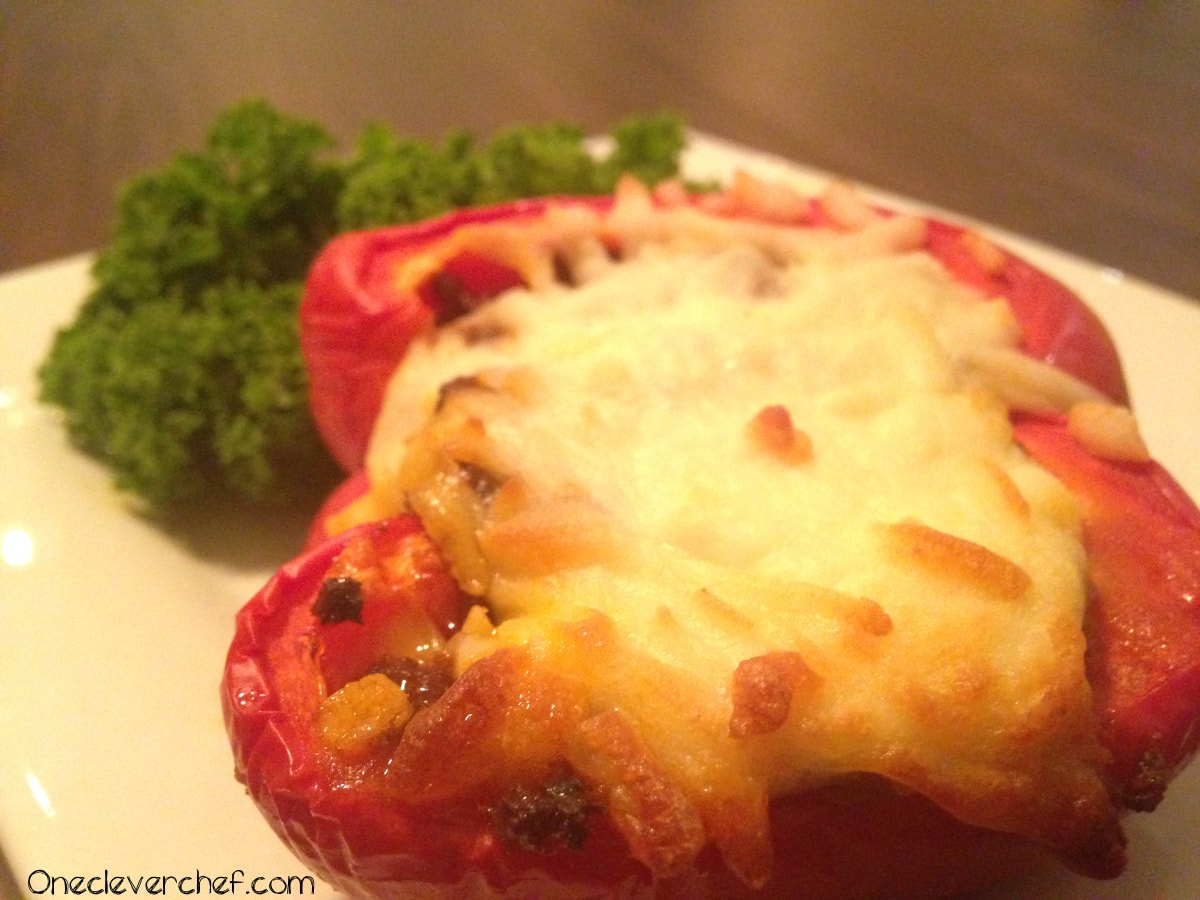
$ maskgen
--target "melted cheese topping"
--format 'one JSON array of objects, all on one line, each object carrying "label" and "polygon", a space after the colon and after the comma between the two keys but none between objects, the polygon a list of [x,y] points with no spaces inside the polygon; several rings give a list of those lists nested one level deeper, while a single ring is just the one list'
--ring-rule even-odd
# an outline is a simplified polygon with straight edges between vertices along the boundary
[{"label": "melted cheese topping", "polygon": [[[748,882],[762,881],[765,800],[857,773],[873,773],[926,795],[963,820],[1032,836],[1068,857],[1086,857],[1112,825],[1084,669],[1085,560],[1075,499],[1013,443],[1005,398],[972,361],[1015,353],[1019,334],[1007,307],[957,283],[892,220],[848,234],[731,222],[688,210],[619,211],[605,221],[572,214],[554,251],[569,262],[575,283],[515,290],[416,343],[394,377],[368,456],[375,508],[417,511],[463,585],[488,613],[452,643],[461,672],[505,647],[522,647],[541,669],[578,681],[592,723],[560,750],[577,769],[600,783],[628,725],[645,755],[697,813],[707,835]],[[600,244],[617,235],[619,263]]]}]

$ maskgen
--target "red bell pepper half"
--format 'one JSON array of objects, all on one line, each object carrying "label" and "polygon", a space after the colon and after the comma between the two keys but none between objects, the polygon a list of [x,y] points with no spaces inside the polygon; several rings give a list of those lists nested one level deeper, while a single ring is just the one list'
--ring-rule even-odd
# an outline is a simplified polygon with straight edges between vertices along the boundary
[{"label": "red bell pepper half", "polygon": [[[494,810],[464,799],[441,802],[396,794],[383,775],[387,760],[334,755],[320,734],[320,701],[347,680],[362,676],[390,644],[412,631],[412,611],[445,636],[462,624],[464,601],[414,517],[366,525],[326,541],[325,517],[367,489],[366,476],[358,471],[314,523],[312,550],[287,566],[241,611],[225,671],[221,695],[239,776],[276,831],[302,859],[342,889],[389,897],[421,896],[419,884],[438,884],[453,896],[622,896],[735,897],[748,892],[707,849],[680,878],[654,885],[603,817],[577,811],[589,824],[586,851],[537,852],[502,838]],[[1096,691],[1100,733],[1111,753],[1114,790],[1129,809],[1151,809],[1200,744],[1200,511],[1156,463],[1114,463],[1090,455],[1057,418],[1015,415],[1016,440],[1081,499],[1089,564],[1089,675]],[[428,223],[349,235],[331,243],[312,270],[302,311],[303,344],[310,367],[313,412],[332,450],[351,472],[359,469],[388,378],[415,335],[522,280],[510,261],[459,251],[438,253],[457,230],[479,223],[531,221],[556,204],[604,205],[606,200],[557,198],[456,213]],[[839,898],[949,894],[977,887],[1027,863],[1034,849],[1016,838],[963,826],[922,799],[867,789],[860,797],[820,791],[771,803],[775,877],[759,895]],[[985,265],[959,226],[930,222],[926,247],[958,278],[1008,300],[1023,329],[1024,350],[1086,381],[1120,404],[1128,399],[1114,345],[1095,315],[1062,284],[1002,250]],[[391,575],[368,581],[390,598],[365,622],[323,621],[319,611],[325,584],[347,565]],[[442,695],[468,710],[479,680],[463,676]],[[487,766],[466,740],[445,766]],[[815,202],[796,219],[797,228],[830,225]],[[484,677],[497,690],[515,676],[500,659]],[[865,843],[873,848],[869,863],[858,858]]]},{"label": "red bell pepper half", "polygon": [[[714,851],[705,851],[684,874],[656,885],[603,815],[588,816],[585,851],[538,852],[499,836],[494,811],[471,799],[407,800],[387,784],[386,758],[344,759],[325,746],[318,726],[320,701],[342,684],[366,674],[392,638],[388,633],[410,631],[412,610],[447,636],[462,619],[462,599],[415,517],[405,516],[348,530],[283,567],[239,614],[222,684],[222,703],[238,775],[274,829],[298,857],[332,885],[352,895],[400,900],[415,897],[491,898],[626,897],[723,900],[804,897],[814,900],[926,896],[931,884],[951,894],[975,889],[1028,865],[1038,852],[1021,839],[961,824],[923,798],[864,786],[818,791],[772,804],[774,878],[761,892],[747,889]],[[409,573],[384,591],[388,610],[358,622],[323,623],[312,608],[348,554],[358,575],[402,557]],[[474,690],[502,690],[509,673],[502,658],[480,670],[478,679],[461,678],[445,696],[468,708]],[[447,769],[461,769],[463,781],[486,764],[468,742],[443,756]],[[862,847],[871,847],[871,865],[862,865]]]}]

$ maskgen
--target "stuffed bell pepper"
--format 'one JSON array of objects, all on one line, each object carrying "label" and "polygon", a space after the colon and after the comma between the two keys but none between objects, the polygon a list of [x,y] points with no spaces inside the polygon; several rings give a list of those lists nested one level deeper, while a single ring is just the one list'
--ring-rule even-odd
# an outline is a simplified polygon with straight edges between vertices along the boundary
[{"label": "stuffed bell pepper", "polygon": [[1200,512],[1143,445],[1113,345],[1097,318],[1064,286],[972,230],[875,207],[841,184],[814,198],[742,174],[718,194],[624,181],[614,197],[530,200],[336,239],[313,265],[300,317],[315,419],[350,477],[317,518],[308,552],[282,569],[240,613],[221,692],[238,775],[281,839],[334,886],[367,897],[947,897],[1016,875],[1049,856],[1090,878],[1118,878],[1126,862],[1124,817],[1153,808],[1200,738]]}]

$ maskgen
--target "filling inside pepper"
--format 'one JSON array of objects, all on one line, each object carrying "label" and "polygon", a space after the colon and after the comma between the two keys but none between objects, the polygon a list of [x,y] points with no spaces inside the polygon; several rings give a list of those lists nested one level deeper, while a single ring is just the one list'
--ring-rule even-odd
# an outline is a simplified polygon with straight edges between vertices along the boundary
[{"label": "filling inside pepper", "polygon": [[[542,850],[585,845],[588,821],[603,815],[656,877],[680,873],[710,844],[745,883],[759,886],[771,875],[770,802],[862,775],[923,795],[965,822],[1032,837],[1086,873],[1110,875],[1119,864],[1121,833],[1106,786],[1084,663],[1085,565],[1075,498],[1012,442],[1010,409],[1062,410],[1103,401],[1087,385],[1019,353],[1019,331],[1005,303],[959,284],[923,251],[920,220],[880,216],[835,192],[825,211],[842,228],[796,228],[664,202],[628,186],[610,214],[568,208],[517,226],[480,226],[400,277],[429,279],[455,253],[491,249],[523,282],[480,306],[453,295],[461,314],[415,341],[393,380],[369,451],[370,497],[342,517],[415,512],[428,535],[394,552],[350,544],[316,600],[327,691],[318,723],[334,757],[377,759],[382,787],[400,803],[476,802],[506,841]],[[415,610],[389,600],[389,582],[449,572],[456,603]],[[770,208],[802,209],[785,192]]]}]

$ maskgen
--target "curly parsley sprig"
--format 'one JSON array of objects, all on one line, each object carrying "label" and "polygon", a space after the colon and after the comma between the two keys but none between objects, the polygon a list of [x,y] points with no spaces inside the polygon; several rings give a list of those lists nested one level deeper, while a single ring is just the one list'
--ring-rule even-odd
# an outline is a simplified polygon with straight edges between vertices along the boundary
[{"label": "curly parsley sprig", "polygon": [[118,487],[159,510],[212,491],[230,492],[261,501],[317,494],[331,485],[337,473],[309,418],[306,374],[299,347],[297,311],[307,268],[324,243],[341,231],[414,221],[455,208],[541,194],[609,192],[623,170],[652,183],[676,174],[685,136],[681,120],[671,115],[631,118],[613,128],[611,152],[597,157],[575,125],[559,124],[513,127],[480,144],[461,131],[439,144],[399,136],[382,124],[367,125],[348,159],[333,156],[334,142],[322,125],[286,115],[260,99],[234,105],[216,119],[201,150],[180,154],[160,169],[135,178],[119,192],[110,244],[98,253],[93,269],[94,286],[73,322],[58,333],[38,372],[43,400],[61,408],[72,443],[108,464]]}]

